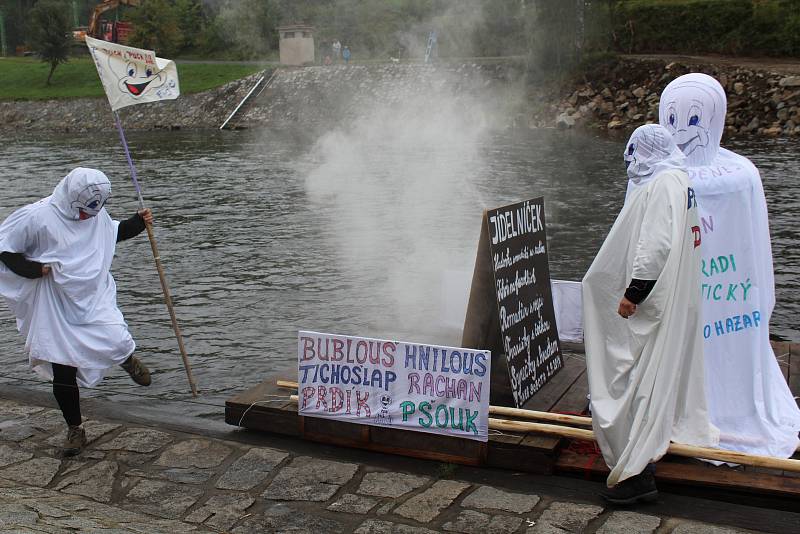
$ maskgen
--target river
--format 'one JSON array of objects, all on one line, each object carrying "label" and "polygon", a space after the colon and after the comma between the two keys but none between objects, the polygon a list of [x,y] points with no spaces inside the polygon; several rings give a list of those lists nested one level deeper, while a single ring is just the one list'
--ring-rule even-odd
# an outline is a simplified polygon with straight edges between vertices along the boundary
[{"label": "river", "polygon": [[[233,393],[256,384],[269,373],[294,367],[297,331],[301,329],[456,345],[483,209],[544,195],[551,271],[554,278],[581,279],[622,205],[626,183],[621,157],[623,141],[566,131],[538,130],[427,137],[417,130],[404,137],[340,133],[317,140],[292,132],[264,130],[259,132],[179,131],[133,132],[129,138],[148,205],[154,209],[157,237],[191,362],[205,403],[219,406]],[[220,411],[212,406],[188,404],[188,387],[145,234],[118,246],[113,272],[118,285],[118,301],[138,345],[137,351],[154,372],[154,384],[146,390],[133,385],[122,370],[116,370],[92,393],[121,402],[141,402],[129,394],[153,396],[166,406],[180,405],[181,412],[218,417]],[[59,178],[78,165],[101,168],[111,177],[114,189],[108,208],[114,219],[127,218],[137,207],[118,139],[114,134],[26,135],[4,139],[0,147],[0,217],[51,192]],[[751,158],[760,169],[769,204],[777,299],[770,331],[786,339],[799,342],[800,318],[800,250],[795,226],[800,216],[800,142],[785,140],[743,140],[726,145]],[[6,306],[0,310],[0,359],[3,377],[38,380],[28,369],[22,341]],[[47,385],[10,380],[39,389]]]}]

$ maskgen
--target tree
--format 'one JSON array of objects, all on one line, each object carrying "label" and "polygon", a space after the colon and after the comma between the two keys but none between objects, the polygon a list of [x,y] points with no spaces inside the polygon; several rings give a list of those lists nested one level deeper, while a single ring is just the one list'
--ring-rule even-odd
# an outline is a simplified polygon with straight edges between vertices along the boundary
[{"label": "tree", "polygon": [[183,36],[181,32],[179,22],[180,16],[174,4],[165,0],[144,0],[140,8],[130,11],[130,18],[134,28],[129,40],[129,44],[135,47],[154,50],[160,55],[171,56],[180,50],[183,43]]},{"label": "tree", "polygon": [[185,51],[193,49],[197,46],[206,24],[203,12],[201,0],[175,0],[174,4],[178,17],[178,24],[183,39],[181,47],[181,51]]},{"label": "tree", "polygon": [[29,33],[29,44],[43,61],[49,63],[51,68],[45,85],[50,85],[53,73],[58,65],[68,61],[69,49],[72,41],[71,32],[70,9],[65,3],[59,0],[40,0],[30,12]]}]

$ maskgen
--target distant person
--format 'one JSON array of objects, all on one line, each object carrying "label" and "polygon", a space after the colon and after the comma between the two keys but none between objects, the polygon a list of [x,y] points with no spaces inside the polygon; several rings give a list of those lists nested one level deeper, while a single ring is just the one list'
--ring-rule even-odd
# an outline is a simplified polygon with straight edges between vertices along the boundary
[{"label": "distant person", "polygon": [[41,376],[53,382],[53,393],[69,428],[63,448],[64,455],[75,455],[86,445],[86,435],[82,425],[78,386],[91,387],[100,381],[109,368],[120,364],[136,383],[147,386],[151,381],[148,369],[133,355],[135,344],[116,302],[116,284],[110,272],[116,243],[137,236],[153,219],[149,209],[140,210],[130,218],[121,222],[112,220],[104,206],[111,193],[111,184],[103,173],[95,169],[76,168],[60,181],[50,196],[15,211],[0,226],[0,291],[16,318],[18,330],[24,337],[31,368]]},{"label": "distant person", "polygon": [[326,66],[330,66],[332,63],[332,59],[330,54],[326,54],[324,58],[323,63]]},{"label": "distant person", "polygon": [[349,46],[344,46],[344,48],[342,54],[345,64],[348,64],[351,57],[351,52]]},{"label": "distant person", "polygon": [[687,157],[687,169],[692,187],[696,192],[703,235],[703,256],[701,266],[702,327],[707,375],[708,408],[712,422],[721,430],[721,448],[753,454],[787,458],[793,455],[799,443],[800,410],[779,367],[769,341],[769,323],[775,302],[774,279],[767,206],[759,172],[747,158],[720,147],[726,119],[726,95],[719,82],[707,74],[693,73],[678,77],[667,85],[661,96],[659,107],[659,121],[672,135],[677,145]]},{"label": "distant person", "polygon": [[700,230],[695,199],[685,169],[685,158],[665,128],[650,124],[635,129],[623,152],[629,178],[636,184],[583,280],[584,337],[591,402],[592,425],[605,460],[610,469],[604,499],[623,505],[657,498],[653,463],[665,454],[671,441],[700,446],[714,446],[718,440],[718,431],[709,421],[706,405],[702,335],[700,320]]},{"label": "distant person", "polygon": [[334,61],[338,62],[340,58],[342,47],[342,46],[338,39],[333,42],[332,46],[332,50]]}]

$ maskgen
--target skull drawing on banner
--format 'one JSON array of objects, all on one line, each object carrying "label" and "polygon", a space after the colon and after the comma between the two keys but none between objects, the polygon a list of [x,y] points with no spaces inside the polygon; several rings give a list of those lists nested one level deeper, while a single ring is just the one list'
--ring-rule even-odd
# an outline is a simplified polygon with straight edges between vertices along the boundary
[{"label": "skull drawing on banner", "polygon": [[381,408],[375,419],[376,424],[386,424],[391,425],[392,419],[389,409],[391,405],[391,397],[387,395],[382,395],[380,399]]}]

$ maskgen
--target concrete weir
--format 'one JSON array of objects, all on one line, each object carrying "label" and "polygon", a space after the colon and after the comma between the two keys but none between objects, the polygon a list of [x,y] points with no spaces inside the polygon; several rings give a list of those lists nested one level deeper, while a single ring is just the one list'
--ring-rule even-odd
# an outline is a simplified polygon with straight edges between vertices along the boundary
[{"label": "concrete weir", "polygon": [[279,69],[270,85],[248,100],[228,126],[235,128],[253,128],[261,126],[282,127],[327,127],[369,116],[378,108],[389,110],[428,105],[441,99],[467,105],[471,99],[480,99],[483,105],[505,107],[510,104],[509,93],[516,90],[522,71],[511,62],[498,63],[386,64],[322,66],[287,69]]}]

